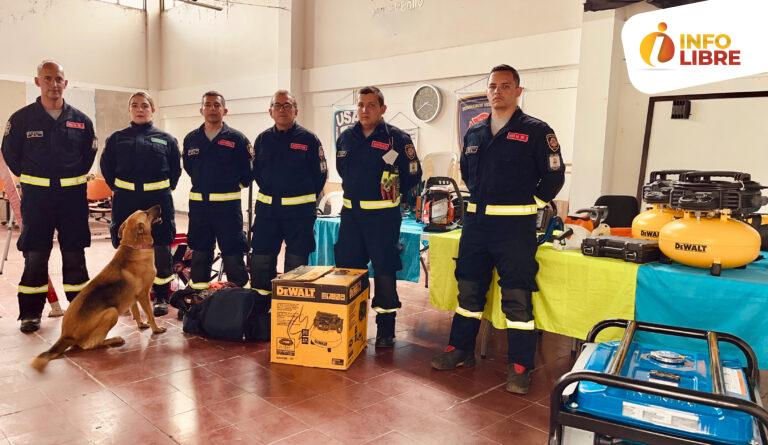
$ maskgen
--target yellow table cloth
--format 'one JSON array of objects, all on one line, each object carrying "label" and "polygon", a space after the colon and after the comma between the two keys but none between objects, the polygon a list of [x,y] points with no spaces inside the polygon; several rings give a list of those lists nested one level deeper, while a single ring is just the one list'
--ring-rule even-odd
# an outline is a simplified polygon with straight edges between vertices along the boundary
[{"label": "yellow table cloth", "polygon": [[[638,265],[614,259],[587,257],[576,251],[556,251],[549,243],[539,247],[536,258],[540,266],[536,279],[539,290],[533,294],[534,317],[538,329],[584,340],[593,325],[602,320],[612,318],[634,319],[636,286]],[[460,231],[444,233],[430,236],[429,255],[430,285],[429,289],[430,303],[438,309],[454,311],[457,305],[457,283],[454,275],[455,259],[458,254]],[[497,274],[495,270],[483,316],[499,329],[506,329],[505,317],[501,309],[501,297]],[[611,328],[598,338],[602,341],[620,337],[620,331]]]}]

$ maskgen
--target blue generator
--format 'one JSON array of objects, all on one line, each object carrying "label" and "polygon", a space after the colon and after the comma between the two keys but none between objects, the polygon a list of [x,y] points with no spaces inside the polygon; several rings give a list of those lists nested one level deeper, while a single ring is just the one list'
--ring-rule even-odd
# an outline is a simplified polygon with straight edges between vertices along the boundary
[{"label": "blue generator", "polygon": [[[552,393],[550,409],[550,445],[623,444],[768,444],[768,413],[762,406],[759,393],[759,375],[755,353],[743,340],[729,334],[622,320],[606,320],[596,325],[589,334],[586,343],[571,372],[561,377],[556,383]],[[635,334],[640,331],[701,340],[702,348],[682,349],[667,346],[663,343],[636,341]],[[625,328],[621,341],[594,343],[598,333],[609,327]],[[739,349],[743,357],[721,357],[719,343],[729,343]]]}]

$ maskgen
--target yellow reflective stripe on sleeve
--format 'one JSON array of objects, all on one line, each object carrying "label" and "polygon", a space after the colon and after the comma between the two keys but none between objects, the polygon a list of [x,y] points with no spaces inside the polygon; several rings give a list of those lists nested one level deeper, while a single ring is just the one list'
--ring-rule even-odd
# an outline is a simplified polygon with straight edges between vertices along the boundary
[{"label": "yellow reflective stripe on sleeve", "polygon": [[118,178],[116,178],[115,181],[115,186],[126,190],[135,191],[135,185],[131,182],[125,181]]},{"label": "yellow reflective stripe on sleeve", "polygon": [[47,293],[48,291],[48,286],[47,284],[39,287],[34,287],[19,285],[18,288],[18,292],[24,294],[32,294]]},{"label": "yellow reflective stripe on sleeve", "polygon": [[458,305],[455,311],[456,313],[465,317],[470,318],[481,319],[483,314],[483,312],[475,312],[464,309],[459,306]]},{"label": "yellow reflective stripe on sleeve", "polygon": [[281,201],[282,205],[297,205],[316,202],[316,194],[308,194],[306,195],[297,196],[291,197],[284,197]]},{"label": "yellow reflective stripe on sleeve", "polygon": [[240,200],[242,194],[238,191],[239,192],[223,193],[209,193],[209,201],[213,202],[216,201],[227,201]]},{"label": "yellow reflective stripe on sleeve", "polygon": [[351,200],[344,198],[343,201],[343,206],[347,208],[352,208],[352,205]]},{"label": "yellow reflective stripe on sleeve", "polygon": [[267,296],[271,295],[271,290],[267,290],[263,289],[252,288],[252,290],[256,291],[258,293],[263,296]]},{"label": "yellow reflective stripe on sleeve", "polygon": [[529,330],[535,330],[535,323],[533,319],[527,322],[517,322],[506,319],[506,326],[508,329]]},{"label": "yellow reflective stripe on sleeve", "polygon": [[546,207],[547,203],[547,202],[542,200],[536,196],[534,196],[534,199],[536,204],[538,208],[542,208]]},{"label": "yellow reflective stripe on sleeve", "polygon": [[272,204],[272,197],[268,195],[258,192],[257,195],[256,200],[265,204]]},{"label": "yellow reflective stripe on sleeve", "polygon": [[477,209],[477,205],[474,203],[470,202],[467,207],[467,211],[471,213],[475,213]]},{"label": "yellow reflective stripe on sleeve", "polygon": [[170,187],[170,183],[169,179],[167,179],[160,181],[156,182],[146,183],[142,186],[144,191],[149,191],[158,190]]},{"label": "yellow reflective stripe on sleeve", "polygon": [[203,201],[202,194],[200,193],[194,192],[190,192],[189,195],[189,199],[193,201]]},{"label": "yellow reflective stripe on sleeve", "polygon": [[360,201],[360,208],[368,210],[380,209],[391,208],[396,207],[400,205],[400,198],[398,197],[394,202],[390,200],[368,201]]},{"label": "yellow reflective stripe on sleeve", "polygon": [[63,288],[65,292],[78,292],[82,290],[88,283],[90,281],[85,281],[85,282],[78,284],[65,284],[64,283]]},{"label": "yellow reflective stripe on sleeve", "polygon": [[158,285],[163,285],[173,281],[174,277],[174,275],[173,275],[163,278],[159,277],[155,277],[153,281],[153,284]]},{"label": "yellow reflective stripe on sleeve", "polygon": [[77,185],[84,184],[87,182],[87,177],[84,175],[81,176],[65,178],[60,178],[60,184],[62,187],[73,186]]},{"label": "yellow reflective stripe on sleeve", "polygon": [[399,309],[386,309],[378,307],[372,307],[372,310],[379,314],[395,313]]},{"label": "yellow reflective stripe on sleeve", "polygon": [[534,203],[529,205],[487,205],[485,209],[485,214],[493,216],[504,216],[527,215],[532,215],[537,213],[537,207]]},{"label": "yellow reflective stripe on sleeve", "polygon": [[209,288],[211,283],[207,282],[203,282],[197,283],[190,281],[189,283],[189,287],[196,290],[204,290]]},{"label": "yellow reflective stripe on sleeve", "polygon": [[50,179],[46,178],[33,176],[24,174],[19,177],[20,182],[28,184],[33,185],[48,187],[50,186]]}]

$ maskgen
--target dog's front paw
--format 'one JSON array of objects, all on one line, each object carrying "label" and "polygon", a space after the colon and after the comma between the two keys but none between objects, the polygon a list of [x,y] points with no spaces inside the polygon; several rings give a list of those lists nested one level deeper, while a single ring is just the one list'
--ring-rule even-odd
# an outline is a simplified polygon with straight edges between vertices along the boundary
[{"label": "dog's front paw", "polygon": [[161,326],[157,326],[157,327],[153,329],[153,333],[156,334],[162,333],[166,332],[166,327]]},{"label": "dog's front paw", "polygon": [[147,323],[142,321],[138,321],[140,322],[137,322],[137,325],[140,330],[143,330],[148,328],[151,326]]}]

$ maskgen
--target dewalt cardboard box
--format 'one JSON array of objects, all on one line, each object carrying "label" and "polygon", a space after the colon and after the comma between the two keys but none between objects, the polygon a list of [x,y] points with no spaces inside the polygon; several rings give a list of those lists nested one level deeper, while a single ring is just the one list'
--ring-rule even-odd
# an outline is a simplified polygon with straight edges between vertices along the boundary
[{"label": "dewalt cardboard box", "polygon": [[271,362],[334,369],[347,369],[365,347],[367,338],[367,309],[369,293],[369,283],[367,270],[335,268],[330,266],[302,266],[272,281],[271,325]]}]

